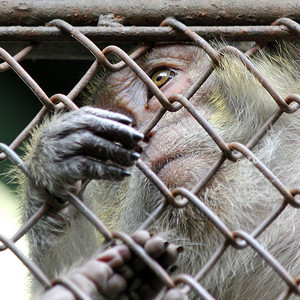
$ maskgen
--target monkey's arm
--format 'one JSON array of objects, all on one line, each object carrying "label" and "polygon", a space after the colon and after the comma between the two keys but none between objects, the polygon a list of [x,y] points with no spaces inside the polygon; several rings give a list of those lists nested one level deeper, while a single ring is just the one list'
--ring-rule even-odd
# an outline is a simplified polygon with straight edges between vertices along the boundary
[{"label": "monkey's arm", "polygon": [[[80,181],[88,179],[97,179],[120,180],[129,175],[123,168],[131,166],[139,156],[135,153],[128,149],[144,137],[128,125],[131,120],[123,115],[89,107],[85,107],[76,111],[64,114],[52,122],[45,128],[39,132],[31,152],[27,157],[26,163],[34,178],[34,183],[29,181],[25,182],[23,217],[25,222],[50,196],[63,201],[68,201],[68,191],[77,192],[76,186]],[[52,208],[29,232],[30,255],[52,279],[75,262],[79,263],[84,259],[90,256],[98,246],[97,236],[93,227],[80,215],[70,207],[58,211]],[[92,208],[99,199],[90,199],[87,205]]]}]

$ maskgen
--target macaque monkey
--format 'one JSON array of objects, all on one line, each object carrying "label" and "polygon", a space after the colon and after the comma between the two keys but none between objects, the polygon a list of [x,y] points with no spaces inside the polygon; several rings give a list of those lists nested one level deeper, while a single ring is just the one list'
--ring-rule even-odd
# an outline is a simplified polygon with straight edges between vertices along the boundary
[{"label": "macaque monkey", "polygon": [[[85,106],[76,111],[56,114],[33,132],[25,160],[37,183],[58,199],[68,200],[68,191],[77,192],[81,181],[91,179],[82,196],[83,201],[112,229],[132,234],[163,199],[162,195],[134,164],[139,157],[153,170],[169,189],[180,187],[191,189],[196,185],[220,156],[221,151],[212,139],[184,107],[176,112],[167,112],[144,140],[140,132],[155,115],[161,105],[140,79],[128,67],[120,71],[95,78],[86,94]],[[227,143],[235,141],[246,144],[278,107],[267,91],[236,57],[225,53],[220,63],[190,101]],[[282,203],[283,197],[272,185],[246,158],[233,162],[228,160],[197,196],[233,231],[240,230],[251,232],[276,208]],[[43,217],[29,233],[30,255],[51,279],[64,274],[68,269],[89,259],[99,248],[99,237],[93,227],[71,205],[58,212],[54,211]],[[288,287],[257,253],[250,248],[239,250],[229,247],[223,256],[201,282],[211,295],[219,299],[273,299]],[[185,248],[177,264],[179,273],[195,274],[224,242],[224,238],[215,226],[190,203],[186,208],[176,209],[170,206],[148,229]],[[162,44],[154,47],[136,61],[167,97],[173,94],[183,94],[199,77],[210,61],[206,53],[200,48],[190,44]],[[283,115],[252,150],[255,154],[282,182],[289,189],[300,187],[300,113],[296,113]],[[251,59],[254,64],[264,75],[283,98],[294,93],[300,95],[299,44],[290,42],[277,42],[269,45],[257,52]],[[258,238],[259,243],[269,251],[294,277],[299,276],[300,264],[299,250],[300,236],[300,212],[289,206]],[[24,178],[22,195],[25,200],[23,212],[25,221],[45,202],[45,196]],[[214,45],[221,48],[225,45]]]}]

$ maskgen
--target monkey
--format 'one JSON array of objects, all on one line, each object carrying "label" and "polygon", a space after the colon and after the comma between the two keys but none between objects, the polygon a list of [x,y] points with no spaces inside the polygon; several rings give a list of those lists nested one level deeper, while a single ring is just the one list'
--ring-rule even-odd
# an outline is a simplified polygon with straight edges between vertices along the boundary
[{"label": "monkey", "polygon": [[[54,114],[32,133],[32,137],[27,146],[25,162],[36,181],[35,185],[25,178],[21,179],[20,195],[24,199],[23,218],[25,222],[46,200],[46,196],[36,186],[44,187],[49,194],[63,201],[68,201],[69,192],[78,193],[81,182],[87,179],[91,179],[81,196],[85,204],[97,214],[110,228],[132,234],[164,199],[162,195],[150,180],[134,165],[137,160],[142,160],[171,191],[179,186],[190,190],[205,176],[222,152],[205,130],[184,107],[174,113],[168,111],[145,138],[140,134],[162,106],[158,100],[130,68],[126,67],[119,71],[96,76],[85,93],[84,107],[72,112]],[[236,56],[225,52],[209,77],[189,101],[227,143],[237,142],[245,145],[279,107],[276,102],[257,79]],[[234,162],[227,159],[208,184],[195,195],[215,213],[231,231],[243,230],[250,233],[257,228],[270,213],[283,202],[283,197],[253,164],[244,157]],[[70,205],[60,211],[50,212],[33,227],[29,234],[30,255],[51,279],[82,263],[93,255],[99,247],[99,238],[94,228]],[[288,287],[257,253],[249,247],[240,251],[230,246],[201,282],[210,294],[217,299],[274,299]],[[184,247],[177,265],[177,273],[196,274],[224,243],[225,238],[205,214],[191,204],[177,210],[170,204],[148,229],[168,240]],[[155,45],[136,61],[166,97],[176,94],[183,94],[199,78],[211,61],[205,51],[191,43]],[[289,190],[300,186],[299,154],[300,140],[299,111],[292,114],[284,113],[252,149],[257,158],[269,168]],[[300,94],[299,42],[277,41],[264,46],[250,58],[255,67],[263,74],[283,98],[291,94]],[[258,238],[259,243],[273,255],[293,277],[299,276],[300,261],[298,251],[300,233],[299,212],[289,205]],[[214,48],[221,49],[225,43],[216,43]],[[245,50],[244,43],[233,45]],[[38,290],[38,284],[33,282],[33,290]]]}]

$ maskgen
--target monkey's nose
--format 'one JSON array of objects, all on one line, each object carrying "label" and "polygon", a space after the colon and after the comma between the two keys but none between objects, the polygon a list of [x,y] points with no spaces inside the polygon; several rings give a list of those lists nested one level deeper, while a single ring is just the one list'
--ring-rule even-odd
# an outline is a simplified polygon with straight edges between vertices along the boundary
[{"label": "monkey's nose", "polygon": [[150,139],[154,136],[155,132],[154,130],[153,130],[149,132],[148,135],[145,136],[143,140],[143,142],[149,143]]}]

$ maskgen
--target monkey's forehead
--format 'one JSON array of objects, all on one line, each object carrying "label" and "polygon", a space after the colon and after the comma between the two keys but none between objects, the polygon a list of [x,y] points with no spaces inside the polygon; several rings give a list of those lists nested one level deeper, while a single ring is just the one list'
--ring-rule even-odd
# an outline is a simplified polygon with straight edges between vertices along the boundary
[{"label": "monkey's forehead", "polygon": [[[160,44],[156,45],[136,60],[136,62],[143,71],[149,76],[150,76],[158,69],[166,68],[173,69],[177,71],[187,72],[194,61],[199,61],[200,57],[205,55],[208,57],[204,51],[198,47],[190,44]],[[123,87],[133,82],[137,76],[133,70],[129,66],[119,71],[108,74],[104,80],[110,87],[123,86]]]},{"label": "monkey's forehead", "polygon": [[155,64],[158,63],[163,65],[164,63],[166,64],[176,60],[179,64],[181,61],[183,65],[184,64],[191,61],[195,58],[195,54],[203,51],[193,45],[189,44],[160,44],[154,46],[146,53],[136,61],[145,71],[152,69]]},{"label": "monkey's forehead", "polygon": [[[140,58],[136,61],[145,61],[162,57],[170,57],[175,58],[177,57],[181,59],[186,60],[187,59],[186,54],[193,53],[199,55],[205,56],[206,54],[204,50],[199,46],[195,45],[195,43],[191,42],[183,42],[165,43],[161,42],[155,44]],[[209,43],[216,51],[223,47],[229,45],[233,46],[240,50],[244,52],[251,48],[256,42],[238,42],[230,41],[232,42],[220,41],[213,41]],[[139,48],[136,46],[135,50]]]},{"label": "monkey's forehead", "polygon": [[[176,42],[177,43],[157,43],[153,45],[150,49],[136,60],[140,67],[146,71],[147,69],[151,69],[152,65],[161,60],[163,63],[164,59],[166,63],[172,60],[176,60],[181,61],[184,63],[190,62],[205,58],[208,58],[208,56],[204,50],[200,47],[191,42],[184,42],[180,43]],[[246,51],[253,46],[253,42],[231,42],[230,45],[235,47],[242,51]],[[225,46],[230,44],[223,41],[214,41],[216,42],[211,42],[211,46],[217,50]],[[136,51],[139,48],[135,48]]]},{"label": "monkey's forehead", "polygon": [[[155,71],[160,68],[173,68],[174,70],[183,71],[187,70],[191,62],[193,62],[195,58],[195,53],[199,52],[199,48],[192,45],[184,44],[160,44],[153,47],[148,51],[137,59],[136,62],[144,72],[150,76]],[[107,84],[111,87],[123,86],[124,87],[133,82],[137,76],[133,70],[129,66],[119,71],[108,74],[105,79],[105,84]]]}]

